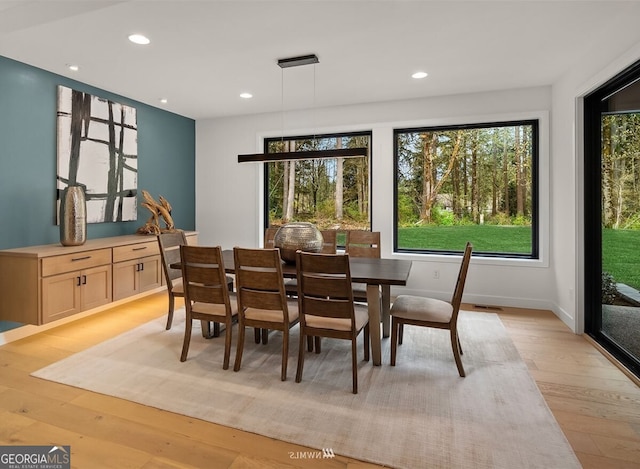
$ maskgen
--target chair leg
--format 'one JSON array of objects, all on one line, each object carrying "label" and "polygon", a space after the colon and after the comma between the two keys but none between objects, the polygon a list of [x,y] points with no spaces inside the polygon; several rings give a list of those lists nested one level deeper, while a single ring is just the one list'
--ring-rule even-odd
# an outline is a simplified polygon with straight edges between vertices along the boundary
[{"label": "chair leg", "polygon": [[316,336],[314,339],[315,345],[315,353],[317,354],[321,353],[321,338],[320,336]]},{"label": "chair leg", "polygon": [[282,364],[281,377],[281,381],[286,381],[287,374],[288,356],[289,335],[289,331],[285,326],[285,330],[283,332],[282,356]]},{"label": "chair leg", "polygon": [[265,328],[264,327],[261,331],[262,344],[264,345],[268,344],[268,338],[269,330]]},{"label": "chair leg", "polygon": [[351,343],[352,341],[352,360],[353,390],[353,394],[358,394],[358,389],[357,366],[357,348],[356,337],[353,337]]},{"label": "chair leg", "polygon": [[187,316],[185,326],[185,332],[182,351],[180,361],[182,362],[186,361],[188,353],[190,342],[192,330],[192,321],[191,317],[188,313]]},{"label": "chair leg", "polygon": [[226,370],[229,368],[230,355],[231,351],[232,337],[232,322],[231,318],[227,318],[225,322],[225,348],[223,365],[223,369]]},{"label": "chair leg", "polygon": [[299,340],[298,359],[296,375],[295,381],[300,384],[302,376],[304,363],[304,345],[305,335],[301,328],[300,333]]},{"label": "chair leg", "polygon": [[451,339],[453,352],[457,368],[460,376],[465,378],[465,372],[461,360],[459,346],[459,341],[456,328],[451,328]]},{"label": "chair leg", "polygon": [[172,325],[173,316],[174,316],[175,299],[173,294],[169,293],[169,298],[168,303],[169,307],[168,312],[167,322],[166,326],[166,330],[170,330]]},{"label": "chair leg", "polygon": [[403,341],[404,323],[399,323],[399,339],[398,344],[401,345],[402,345]]},{"label": "chair leg", "polygon": [[396,317],[392,317],[392,321],[391,328],[392,326],[391,337],[391,348],[390,365],[395,367],[396,363],[396,358],[398,339],[399,339],[398,334],[398,329],[402,326],[398,323],[398,319]]},{"label": "chair leg", "polygon": [[463,352],[460,341],[459,336],[460,335],[457,335],[458,339],[458,346],[460,354],[461,356],[463,353]]},{"label": "chair leg", "polygon": [[245,331],[244,321],[239,318],[238,339],[235,362],[234,365],[234,371],[239,371],[241,364],[242,357],[244,345]]},{"label": "chair leg", "polygon": [[258,344],[261,342],[261,329],[259,328],[254,328],[254,335],[255,343]]},{"label": "chair leg", "polygon": [[311,336],[307,336],[307,350],[308,352],[312,352],[314,348],[313,339],[315,339]]},{"label": "chair leg", "polygon": [[216,322],[214,322],[213,327],[213,331],[212,336],[215,338],[220,336],[220,330],[221,328],[220,323]]}]

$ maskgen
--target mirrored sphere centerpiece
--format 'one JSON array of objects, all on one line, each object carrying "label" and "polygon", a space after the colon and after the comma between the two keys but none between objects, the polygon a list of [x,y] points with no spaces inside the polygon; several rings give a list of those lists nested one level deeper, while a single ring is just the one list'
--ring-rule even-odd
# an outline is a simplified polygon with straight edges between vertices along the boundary
[{"label": "mirrored sphere centerpiece", "polygon": [[323,245],[323,238],[322,234],[314,224],[307,222],[292,222],[281,227],[276,233],[274,239],[274,246],[280,249],[281,258],[286,262],[291,263],[295,263],[295,254],[297,250],[308,252],[321,252]]}]

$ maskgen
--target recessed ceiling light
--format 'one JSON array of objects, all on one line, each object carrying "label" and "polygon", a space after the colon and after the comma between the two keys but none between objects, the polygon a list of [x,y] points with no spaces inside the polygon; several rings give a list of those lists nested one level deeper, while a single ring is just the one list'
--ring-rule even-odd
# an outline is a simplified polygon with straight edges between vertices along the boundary
[{"label": "recessed ceiling light", "polygon": [[79,70],[79,66],[74,64],[67,64],[68,69],[72,71],[77,71]]},{"label": "recessed ceiling light", "polygon": [[240,94],[240,97],[246,99],[252,98],[253,96],[252,94],[247,92],[244,92]]},{"label": "recessed ceiling light", "polygon": [[425,72],[420,71],[413,74],[412,73],[412,78],[417,79],[421,79],[427,77],[428,74]]},{"label": "recessed ceiling light", "polygon": [[140,34],[133,34],[129,36],[128,37],[128,38],[131,42],[142,45],[150,44],[150,40],[145,36]]},{"label": "recessed ceiling light", "polygon": [[159,101],[163,104],[167,104],[168,102],[169,101],[165,98],[161,98]]}]

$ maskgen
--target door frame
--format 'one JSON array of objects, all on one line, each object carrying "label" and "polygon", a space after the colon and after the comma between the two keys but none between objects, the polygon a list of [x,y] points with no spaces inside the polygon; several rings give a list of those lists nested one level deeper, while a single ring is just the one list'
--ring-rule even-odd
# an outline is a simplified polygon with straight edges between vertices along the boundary
[{"label": "door frame", "polygon": [[584,332],[599,344],[616,359],[636,375],[640,377],[640,357],[633,357],[619,347],[601,331],[602,321],[602,224],[601,219],[602,209],[601,205],[602,189],[601,180],[602,176],[601,159],[601,114],[608,110],[604,100],[614,93],[640,79],[640,60],[617,74],[593,91],[583,97],[583,142],[584,147],[582,180],[583,184],[583,215],[584,243],[583,248],[584,275],[583,279],[584,323]]}]

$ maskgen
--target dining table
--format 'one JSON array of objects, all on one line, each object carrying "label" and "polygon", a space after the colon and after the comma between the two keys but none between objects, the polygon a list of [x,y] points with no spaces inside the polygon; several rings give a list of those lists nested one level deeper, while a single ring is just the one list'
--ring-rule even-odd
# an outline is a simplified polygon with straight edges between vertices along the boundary
[{"label": "dining table", "polygon": [[[371,352],[373,365],[377,366],[381,365],[381,349],[382,337],[389,337],[390,327],[391,286],[406,286],[413,261],[403,259],[350,257],[349,262],[352,282],[366,284],[368,313],[369,313]],[[235,274],[235,266],[233,250],[222,250],[225,272]],[[287,263],[283,261],[282,268],[283,278],[296,278],[296,267],[294,263]],[[171,264],[171,268],[180,268],[180,263]],[[375,323],[379,327],[373,327]]]}]

